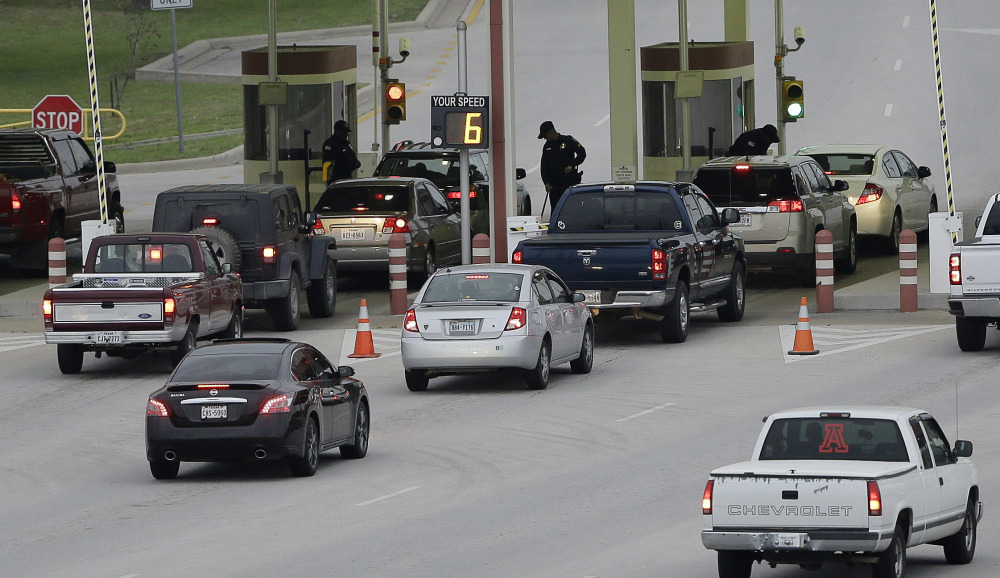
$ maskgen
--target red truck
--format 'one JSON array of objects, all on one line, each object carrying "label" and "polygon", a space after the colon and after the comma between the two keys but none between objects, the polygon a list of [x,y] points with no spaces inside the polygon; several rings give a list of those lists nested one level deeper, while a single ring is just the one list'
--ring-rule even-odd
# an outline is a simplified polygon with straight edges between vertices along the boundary
[{"label": "red truck", "polygon": [[81,370],[85,351],[129,358],[148,350],[169,350],[174,366],[196,346],[196,340],[212,336],[237,338],[242,336],[243,316],[242,284],[239,275],[232,272],[230,263],[218,263],[215,248],[206,236],[191,234],[116,234],[94,238],[84,264],[84,272],[74,275],[71,282],[48,289],[43,298],[44,335],[46,343],[56,344],[59,367],[63,374],[75,374]]},{"label": "red truck", "polygon": [[[47,269],[47,240],[57,237],[80,237],[83,221],[101,219],[100,193],[94,156],[83,140],[75,132],[53,129],[0,129],[0,253],[9,256],[10,266],[17,269]],[[106,161],[104,165],[108,222],[115,222],[115,232],[124,232],[124,213],[114,163]]]}]

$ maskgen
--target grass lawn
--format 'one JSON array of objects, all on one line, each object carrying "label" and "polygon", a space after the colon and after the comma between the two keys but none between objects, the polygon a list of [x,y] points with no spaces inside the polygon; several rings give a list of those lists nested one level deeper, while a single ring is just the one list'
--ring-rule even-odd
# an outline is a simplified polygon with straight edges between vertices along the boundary
[{"label": "grass lawn", "polygon": [[[226,136],[197,140],[185,140],[185,154],[179,154],[177,143],[129,148],[132,142],[178,135],[174,82],[125,82],[130,71],[172,53],[170,15],[168,10],[151,10],[149,0],[92,0],[91,9],[100,106],[110,109],[120,93],[120,110],[126,118],[126,131],[119,139],[104,139],[105,158],[119,163],[205,156],[225,151],[241,143],[241,137]],[[30,109],[47,94],[68,94],[83,108],[88,119],[91,107],[82,3],[65,0],[0,0],[0,54],[5,55],[0,66],[0,109]],[[178,47],[202,39],[267,33],[267,2],[248,3],[244,0],[199,0],[189,9],[176,9]],[[237,83],[180,83],[184,134],[189,134],[242,128],[242,86]],[[323,0],[319,2],[280,2],[277,6],[277,32],[283,32],[371,24],[371,0]],[[413,21],[424,7],[428,0],[389,0],[390,22]],[[131,67],[131,32],[141,20],[148,27],[139,44]],[[101,114],[102,130],[106,138],[122,128],[115,115]],[[28,114],[0,113],[0,125],[31,120]],[[121,7],[133,5],[142,9],[127,14]]]}]

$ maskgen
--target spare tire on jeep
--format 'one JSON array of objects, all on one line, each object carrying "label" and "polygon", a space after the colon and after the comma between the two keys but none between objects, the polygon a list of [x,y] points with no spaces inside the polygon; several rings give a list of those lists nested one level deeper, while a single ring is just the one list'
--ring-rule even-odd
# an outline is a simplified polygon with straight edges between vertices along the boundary
[{"label": "spare tire on jeep", "polygon": [[190,231],[191,233],[204,235],[210,239],[214,246],[214,252],[220,264],[230,263],[233,272],[239,272],[241,264],[241,255],[236,237],[228,230],[224,228],[213,226],[200,226]]}]

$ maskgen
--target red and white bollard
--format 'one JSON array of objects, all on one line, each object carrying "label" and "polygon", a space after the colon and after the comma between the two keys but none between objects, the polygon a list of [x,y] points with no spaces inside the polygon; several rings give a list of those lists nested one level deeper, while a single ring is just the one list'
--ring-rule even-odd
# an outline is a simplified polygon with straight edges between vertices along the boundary
[{"label": "red and white bollard", "polygon": [[489,236],[483,233],[479,233],[474,236],[472,240],[472,264],[488,264],[490,261],[490,240]]},{"label": "red and white bollard", "polygon": [[66,244],[63,238],[57,237],[49,240],[47,248],[48,252],[49,279],[49,287],[64,284],[67,278],[66,255]]},{"label": "red and white bollard", "polygon": [[833,234],[828,230],[820,230],[815,237],[816,285],[817,313],[832,313],[834,309],[834,271],[833,248]]},{"label": "red and white bollard", "polygon": [[389,258],[390,288],[390,314],[395,315],[402,315],[406,313],[407,307],[407,250],[405,237],[400,234],[395,234],[390,237],[388,254]]},{"label": "red and white bollard", "polygon": [[910,229],[901,231],[899,240],[900,312],[914,312],[918,310],[917,261],[917,242],[916,233]]}]

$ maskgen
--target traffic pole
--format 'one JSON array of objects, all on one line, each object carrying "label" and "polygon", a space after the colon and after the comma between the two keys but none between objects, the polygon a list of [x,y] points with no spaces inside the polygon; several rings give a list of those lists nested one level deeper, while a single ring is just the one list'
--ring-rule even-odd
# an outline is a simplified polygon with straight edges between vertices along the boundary
[{"label": "traffic pole", "polygon": [[834,272],[833,249],[833,234],[828,230],[821,230],[815,235],[816,285],[817,313],[834,313]]},{"label": "traffic pole", "polygon": [[395,315],[404,315],[407,309],[407,250],[405,237],[401,234],[393,234],[389,240],[389,248],[388,252],[389,258],[390,288],[390,314]]},{"label": "traffic pole", "polygon": [[472,240],[472,264],[488,264],[490,261],[490,240],[489,236],[483,233],[479,233],[474,236]]},{"label": "traffic pole", "polygon": [[67,278],[66,259],[66,244],[63,238],[58,237],[51,239],[48,243],[49,288],[66,283]]},{"label": "traffic pole", "polygon": [[916,233],[910,229],[906,229],[900,232],[899,252],[900,312],[914,312],[918,310],[917,261],[917,244]]}]

